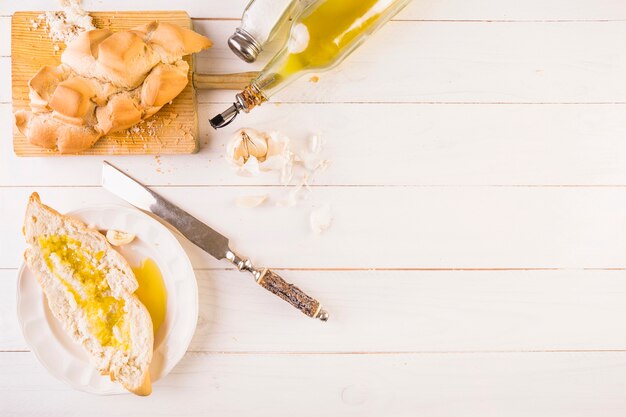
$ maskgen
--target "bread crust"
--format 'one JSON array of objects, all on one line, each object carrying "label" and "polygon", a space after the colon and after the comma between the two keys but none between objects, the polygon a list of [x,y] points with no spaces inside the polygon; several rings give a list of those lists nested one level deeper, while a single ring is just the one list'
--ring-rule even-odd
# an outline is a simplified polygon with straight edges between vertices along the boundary
[{"label": "bread crust", "polygon": [[[103,235],[95,230],[90,229],[81,221],[61,214],[49,207],[42,204],[37,193],[33,193],[29,198],[23,230],[28,244],[25,254],[25,260],[29,268],[35,275],[46,296],[50,309],[71,338],[82,345],[101,374],[110,376],[111,380],[118,382],[128,390],[137,395],[149,395],[151,391],[151,383],[149,369],[153,353],[153,329],[149,312],[134,294],[138,284],[128,263],[107,241]],[[87,314],[67,287],[67,283],[61,283],[61,276],[66,271],[53,272],[43,259],[42,251],[38,243],[39,236],[66,234],[87,247],[104,251],[101,264],[107,263],[111,268],[106,272],[107,296],[124,301],[124,317],[128,322],[128,335],[130,341],[127,348],[113,345],[102,345],[90,328]],[[73,276],[70,267],[69,277]]]}]

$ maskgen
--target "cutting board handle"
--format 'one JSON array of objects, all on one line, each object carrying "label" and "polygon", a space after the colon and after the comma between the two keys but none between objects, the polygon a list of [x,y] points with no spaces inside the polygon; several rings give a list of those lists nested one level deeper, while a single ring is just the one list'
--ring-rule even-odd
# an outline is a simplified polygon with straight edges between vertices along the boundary
[{"label": "cutting board handle", "polygon": [[201,74],[193,73],[193,84],[196,89],[217,89],[238,90],[242,90],[251,83],[250,82],[258,76],[259,72],[251,71],[253,72],[248,72],[225,74]]}]

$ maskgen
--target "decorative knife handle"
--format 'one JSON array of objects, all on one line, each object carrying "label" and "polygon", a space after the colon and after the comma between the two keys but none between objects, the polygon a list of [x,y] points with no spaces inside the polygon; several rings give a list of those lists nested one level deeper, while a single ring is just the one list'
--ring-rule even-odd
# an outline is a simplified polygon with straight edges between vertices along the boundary
[{"label": "decorative knife handle", "polygon": [[268,269],[261,270],[254,267],[250,260],[241,258],[229,250],[227,257],[231,262],[235,264],[240,271],[246,271],[251,272],[259,285],[286,301],[306,315],[310,317],[319,319],[324,322],[328,320],[329,316],[328,312],[322,308],[321,303],[317,300],[311,297],[294,285],[287,282],[276,273]]}]

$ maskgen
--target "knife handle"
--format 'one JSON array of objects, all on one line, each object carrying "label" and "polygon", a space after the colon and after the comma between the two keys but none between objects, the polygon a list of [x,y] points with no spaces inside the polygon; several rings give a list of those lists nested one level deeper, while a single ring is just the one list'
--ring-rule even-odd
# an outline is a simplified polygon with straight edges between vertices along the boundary
[{"label": "knife handle", "polygon": [[262,287],[286,301],[306,315],[313,318],[318,318],[322,321],[327,321],[329,317],[328,313],[323,309],[319,301],[309,296],[296,286],[287,282],[276,273],[268,269],[264,269],[257,280],[257,283]]},{"label": "knife handle", "polygon": [[328,312],[322,308],[321,303],[317,300],[311,297],[294,285],[287,282],[276,273],[268,269],[259,269],[254,267],[249,259],[243,259],[233,252],[229,250],[226,255],[226,259],[230,261],[241,271],[248,271],[253,275],[257,283],[262,287],[286,301],[306,315],[312,318],[317,318],[324,322],[328,320],[329,316]]}]

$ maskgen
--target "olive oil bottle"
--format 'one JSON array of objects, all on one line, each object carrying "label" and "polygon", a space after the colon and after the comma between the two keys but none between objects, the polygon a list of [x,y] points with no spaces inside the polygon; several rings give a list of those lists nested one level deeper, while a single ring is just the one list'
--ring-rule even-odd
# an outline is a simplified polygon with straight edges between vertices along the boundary
[{"label": "olive oil bottle", "polygon": [[226,126],[242,111],[246,112],[268,100],[276,93],[296,79],[307,73],[327,70],[339,64],[353,51],[373,33],[402,9],[411,0],[318,0],[303,11],[292,23],[289,38],[284,46],[266,66],[257,78],[240,93],[236,95],[236,100],[230,108],[210,120],[212,126],[217,129]]}]

